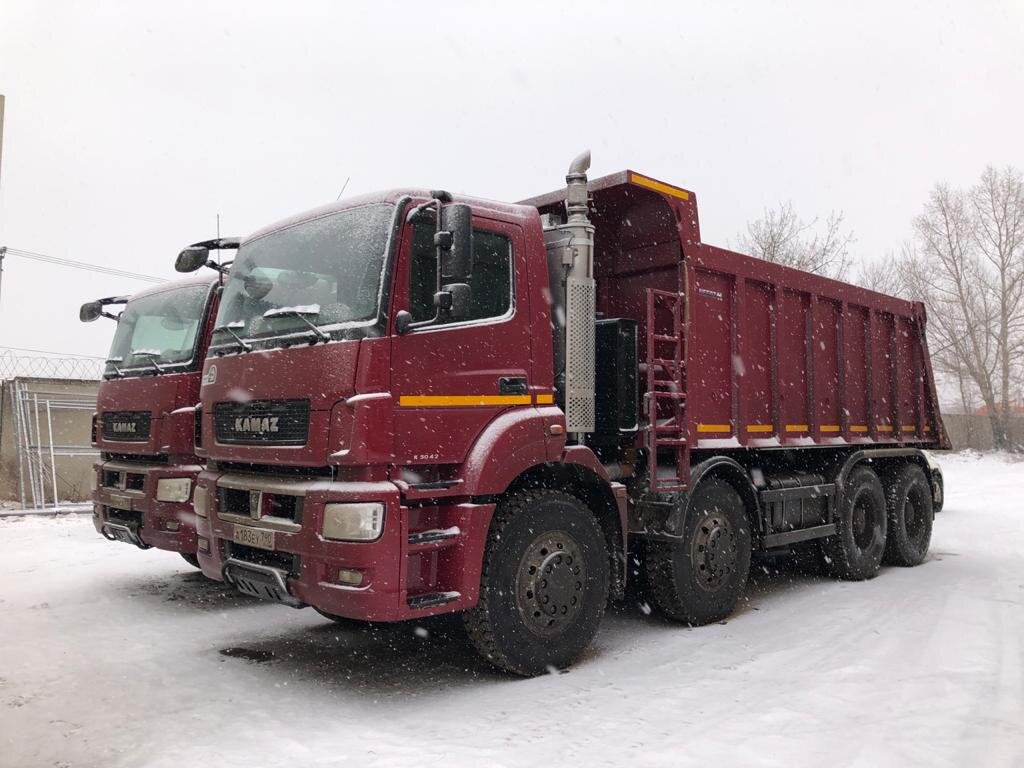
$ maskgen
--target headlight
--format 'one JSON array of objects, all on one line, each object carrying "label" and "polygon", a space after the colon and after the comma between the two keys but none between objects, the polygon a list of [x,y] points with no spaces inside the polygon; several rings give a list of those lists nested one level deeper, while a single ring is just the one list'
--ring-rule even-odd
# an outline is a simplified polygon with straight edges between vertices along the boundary
[{"label": "headlight", "polygon": [[384,504],[375,502],[366,502],[362,503],[335,503],[325,505],[323,528],[323,538],[342,541],[370,541],[379,537],[383,528]]},{"label": "headlight", "polygon": [[156,496],[157,500],[163,502],[187,502],[190,496],[192,483],[191,479],[184,478],[158,479]]},{"label": "headlight", "polygon": [[197,485],[195,489],[193,500],[194,511],[197,516],[205,518],[208,517],[207,500],[207,489],[203,486]]}]

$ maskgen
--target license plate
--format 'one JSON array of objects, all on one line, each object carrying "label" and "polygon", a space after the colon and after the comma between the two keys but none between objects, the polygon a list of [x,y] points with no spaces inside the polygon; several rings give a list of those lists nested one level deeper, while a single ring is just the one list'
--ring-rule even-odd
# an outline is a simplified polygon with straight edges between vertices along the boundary
[{"label": "license plate", "polygon": [[267,550],[274,550],[274,538],[275,532],[270,530],[251,528],[238,525],[234,525],[234,529],[233,540],[235,543]]},{"label": "license plate", "polygon": [[108,494],[109,506],[126,511],[133,511],[132,501],[133,502],[132,497],[114,494]]}]

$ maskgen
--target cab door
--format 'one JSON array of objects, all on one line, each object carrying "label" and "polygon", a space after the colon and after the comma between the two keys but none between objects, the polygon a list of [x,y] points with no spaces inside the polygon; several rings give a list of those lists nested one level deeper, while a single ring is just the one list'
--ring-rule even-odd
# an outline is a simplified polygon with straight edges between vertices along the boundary
[{"label": "cab door", "polygon": [[[392,337],[391,388],[395,410],[395,451],[397,464],[436,464],[461,462],[484,427],[507,409],[530,407],[531,345],[522,231],[509,222],[474,216],[474,265],[470,284],[472,291],[470,318],[460,321],[431,324]],[[405,224],[400,249],[390,327],[395,328],[394,316],[402,309],[411,312],[414,323],[434,317],[433,295],[436,289],[436,264],[433,243],[433,223]]]}]

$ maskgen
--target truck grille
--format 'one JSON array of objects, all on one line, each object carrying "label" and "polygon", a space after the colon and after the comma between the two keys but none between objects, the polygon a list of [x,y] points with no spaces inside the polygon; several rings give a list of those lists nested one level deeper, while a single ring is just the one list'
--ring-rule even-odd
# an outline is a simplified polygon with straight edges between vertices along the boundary
[{"label": "truck grille", "polygon": [[105,439],[120,442],[146,442],[150,438],[152,415],[147,411],[126,411],[122,412],[107,412],[102,415],[103,435]]},{"label": "truck grille", "polygon": [[221,402],[214,406],[214,428],[217,442],[225,444],[298,446],[305,444],[308,436],[310,405],[308,400],[279,401]]}]

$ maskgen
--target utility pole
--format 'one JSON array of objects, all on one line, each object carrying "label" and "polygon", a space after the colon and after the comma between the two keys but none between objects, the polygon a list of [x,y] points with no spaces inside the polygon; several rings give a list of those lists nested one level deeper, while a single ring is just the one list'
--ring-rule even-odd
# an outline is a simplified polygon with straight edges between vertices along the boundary
[{"label": "utility pole", "polygon": [[[3,139],[4,118],[5,96],[0,93],[0,171],[2,171],[2,161]],[[1,174],[0,178],[2,178]]]},{"label": "utility pole", "polygon": [[[5,96],[0,93],[0,185],[2,185],[2,166],[3,144],[4,112],[5,108]],[[4,259],[7,249],[5,245],[0,248],[0,290],[2,290],[3,266]]]}]

